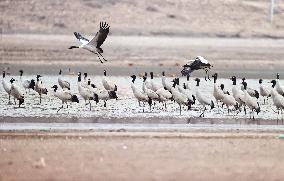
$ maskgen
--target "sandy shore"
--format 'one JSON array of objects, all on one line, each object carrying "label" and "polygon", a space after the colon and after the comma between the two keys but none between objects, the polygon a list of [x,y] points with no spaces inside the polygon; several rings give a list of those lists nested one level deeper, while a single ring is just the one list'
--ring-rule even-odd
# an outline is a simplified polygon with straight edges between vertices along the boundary
[{"label": "sandy shore", "polygon": [[1,157],[0,162],[0,180],[104,180],[214,180],[280,180],[284,178],[283,169],[284,159],[283,154],[284,148],[284,144],[283,140],[278,139],[276,134],[265,134],[215,133],[200,134],[196,133],[189,133],[185,134],[175,133],[77,133],[58,134],[54,133],[22,133],[20,134],[0,133],[0,153]]}]

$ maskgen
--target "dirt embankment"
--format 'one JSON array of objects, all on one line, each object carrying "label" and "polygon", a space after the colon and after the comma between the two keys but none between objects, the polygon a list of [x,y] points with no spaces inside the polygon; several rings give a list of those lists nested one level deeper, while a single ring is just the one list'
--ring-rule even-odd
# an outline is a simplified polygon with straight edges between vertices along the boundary
[{"label": "dirt embankment", "polygon": [[284,1],[275,1],[274,24],[270,24],[268,16],[269,10],[269,1],[265,0],[246,0],[242,1],[236,0],[225,1],[213,0],[193,0],[189,1],[181,0],[158,0],[152,1],[148,0],[144,1],[134,0],[75,0],[65,1],[55,0],[51,1],[41,0],[7,0],[2,2],[0,7],[2,14],[2,33],[16,33],[27,34],[31,33],[50,34],[69,34],[75,31],[80,31],[89,34],[93,34],[98,30],[99,21],[104,20],[109,22],[111,26],[111,33],[115,35],[161,35],[200,36],[237,37],[270,37],[275,38],[280,37],[284,37]]}]

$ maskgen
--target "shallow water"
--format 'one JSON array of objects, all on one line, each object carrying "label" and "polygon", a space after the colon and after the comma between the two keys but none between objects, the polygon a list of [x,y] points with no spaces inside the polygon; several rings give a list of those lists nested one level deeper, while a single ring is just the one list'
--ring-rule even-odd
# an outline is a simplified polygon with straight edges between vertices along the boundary
[{"label": "shallow water", "polygon": [[[161,119],[166,118],[193,118],[199,116],[202,106],[197,102],[192,108],[192,110],[187,111],[187,108],[183,108],[181,116],[179,112],[179,106],[173,102],[169,101],[167,106],[167,110],[164,110],[161,103],[157,103],[153,110],[150,112],[148,105],[145,105],[145,112],[143,112],[143,108],[139,107],[138,103],[134,97],[130,85],[130,78],[121,76],[110,77],[118,86],[118,100],[111,100],[107,102],[107,108],[103,107],[103,102],[96,104],[92,100],[92,111],[89,110],[89,106],[85,106],[85,103],[79,95],[77,87],[77,76],[73,75],[66,75],[65,79],[71,82],[71,92],[77,94],[80,100],[80,104],[74,103],[70,106],[61,110],[57,114],[57,110],[61,105],[61,101],[52,95],[52,91],[51,87],[55,84],[58,84],[57,80],[57,76],[51,76],[47,75],[42,77],[42,80],[48,89],[48,95],[43,95],[42,104],[39,104],[39,96],[36,92],[32,91],[25,95],[25,102],[22,107],[18,109],[16,105],[7,105],[8,100],[8,96],[1,86],[0,97],[2,101],[0,103],[0,117],[46,117],[70,118],[74,117],[83,118],[101,117],[102,119],[119,118],[146,118],[157,117]],[[249,118],[249,114],[244,115],[244,112],[227,114],[227,110],[215,108],[213,110],[205,112],[205,118],[240,119],[244,119]],[[278,118],[276,112],[271,99],[267,105],[262,105],[264,100],[260,97],[261,111],[258,116],[255,113],[255,118],[270,120]],[[208,97],[213,99],[213,81],[205,81],[202,77],[200,85],[200,91]],[[258,80],[252,79],[247,79],[248,87],[250,87],[258,90],[259,88]],[[225,89],[231,91],[231,81],[227,79],[218,79],[218,84],[222,83],[225,85]],[[98,87],[102,87],[101,78],[100,76],[90,76],[92,83],[95,83]],[[142,88],[142,79],[138,77],[136,84],[137,86]],[[191,77],[190,82],[193,92],[195,89],[195,83]],[[35,76],[24,76],[22,80],[34,78]],[[161,83],[161,77],[155,77],[154,80]],[[265,85],[270,86],[267,80],[263,80]],[[185,78],[181,78],[181,83],[185,81]],[[19,80],[15,83],[20,85],[21,81]],[[240,80],[236,84],[240,86]],[[166,80],[170,81],[173,78],[169,78]],[[11,77],[7,77],[9,80]],[[16,79],[20,79],[17,76]]]}]

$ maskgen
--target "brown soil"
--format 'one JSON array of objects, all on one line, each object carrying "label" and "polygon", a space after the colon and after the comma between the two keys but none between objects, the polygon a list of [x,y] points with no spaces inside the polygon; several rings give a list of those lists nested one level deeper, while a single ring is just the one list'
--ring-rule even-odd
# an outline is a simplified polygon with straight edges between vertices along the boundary
[{"label": "brown soil", "polygon": [[82,133],[55,134],[45,133],[40,134],[32,133],[15,134],[7,133],[2,133],[0,137],[0,180],[6,181],[15,180],[127,180],[266,180],[281,180],[284,178],[283,169],[284,159],[283,155],[284,147],[284,142],[276,138],[276,135],[270,134],[253,134],[249,135],[237,133],[189,133],[185,134],[173,133]]},{"label": "brown soil", "polygon": [[275,12],[273,24],[270,24],[268,16],[269,12],[269,1],[265,0],[229,0],[225,1],[213,0],[193,0],[189,1],[179,0],[169,0],[165,2],[164,0],[147,1],[131,0],[73,0],[65,1],[55,0],[51,1],[41,0],[7,0],[1,2],[2,32],[5,33],[32,33],[55,34],[70,34],[75,31],[80,31],[89,34],[95,34],[99,25],[99,21],[105,20],[109,22],[111,26],[111,33],[117,35],[160,35],[201,36],[236,37],[284,37],[284,1],[275,1]]}]

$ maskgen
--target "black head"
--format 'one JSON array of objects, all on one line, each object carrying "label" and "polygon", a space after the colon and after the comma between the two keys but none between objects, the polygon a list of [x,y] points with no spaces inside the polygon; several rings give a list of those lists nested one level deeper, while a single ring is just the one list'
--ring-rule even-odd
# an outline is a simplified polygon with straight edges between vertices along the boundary
[{"label": "black head", "polygon": [[174,89],[177,84],[177,79],[176,78],[172,80],[173,84],[172,87],[174,87]]},{"label": "black head", "polygon": [[183,83],[183,88],[186,89],[186,85],[187,84]]},{"label": "black head", "polygon": [[200,79],[199,78],[195,78],[196,83],[197,82],[200,82]]},{"label": "black head", "polygon": [[13,83],[15,80],[16,79],[12,78],[10,79],[10,83]]},{"label": "black head", "polygon": [[81,82],[81,73],[79,71],[78,76],[78,82]]},{"label": "black head", "polygon": [[87,83],[88,83],[89,86],[91,84],[91,80],[89,78]]},{"label": "black head", "polygon": [[118,98],[117,95],[115,91],[109,91],[109,95],[111,99],[117,99]]},{"label": "black head", "polygon": [[224,90],[224,84],[221,84],[220,86],[221,90]]},{"label": "black head", "polygon": [[39,80],[39,78],[43,76],[39,75],[38,75],[36,76],[37,80],[38,82]]},{"label": "black head", "polygon": [[147,71],[146,73],[145,71],[144,76],[147,77],[148,73],[147,75]]},{"label": "black head", "polygon": [[165,76],[165,72],[163,70],[162,75],[163,76]]},{"label": "black head", "polygon": [[79,100],[77,96],[76,95],[72,95],[71,100],[73,102],[79,103]]},{"label": "black head", "polygon": [[187,81],[189,81],[190,75],[187,75]]},{"label": "black head", "polygon": [[106,76],[106,70],[104,70],[104,76]]},{"label": "black head", "polygon": [[151,79],[153,79],[153,72],[150,72]]},{"label": "black head", "polygon": [[212,110],[215,106],[213,101],[211,99],[211,103],[210,106]]},{"label": "black head", "polygon": [[191,104],[195,104],[196,99],[194,95],[192,95],[193,101],[191,101]]},{"label": "black head", "polygon": [[87,73],[84,73],[84,78],[85,78],[89,75]]},{"label": "black head", "polygon": [[236,77],[234,76],[232,76],[231,79],[233,83],[233,85],[236,85]]},{"label": "black head", "polygon": [[276,80],[271,80],[270,84],[271,82],[272,84],[273,89],[274,88],[276,84]]},{"label": "black head", "polygon": [[175,80],[177,85],[179,85],[179,78],[176,78]]},{"label": "black head", "polygon": [[91,84],[92,89],[93,88],[96,88],[96,85],[95,84]]},{"label": "black head", "polygon": [[200,80],[199,78],[195,78],[196,84],[197,82],[196,86],[199,86]]},{"label": "black head", "polygon": [[244,78],[242,78],[243,83],[246,79],[245,76]]},{"label": "black head", "polygon": [[24,75],[23,74],[23,70],[19,70],[20,76]]},{"label": "black head", "polygon": [[3,78],[5,78],[6,73],[7,72],[3,71]]},{"label": "black head", "polygon": [[262,84],[263,80],[261,79],[259,79],[259,84]]},{"label": "black head", "polygon": [[62,70],[60,68],[59,75],[63,74],[62,73]]},{"label": "black head", "polygon": [[31,89],[33,89],[34,91],[35,85],[35,80],[33,78],[30,83],[28,88]]},{"label": "black head", "polygon": [[133,84],[134,83],[136,79],[136,75],[132,75],[130,76],[132,79]]},{"label": "black head", "polygon": [[117,91],[117,85],[115,85],[114,90],[115,91]]},{"label": "black head", "polygon": [[53,88],[55,92],[56,92],[56,91],[58,88],[58,86],[56,85],[54,85],[50,88]]},{"label": "black head", "polygon": [[99,102],[99,98],[97,94],[95,92],[94,96],[94,100],[97,104]]},{"label": "black head", "polygon": [[246,90],[247,86],[247,83],[243,81],[242,84],[244,86],[244,90]]},{"label": "black head", "polygon": [[212,76],[214,79],[214,83],[216,83],[217,78],[218,74],[216,73],[215,72]]},{"label": "black head", "polygon": [[78,72],[78,76],[81,76],[81,72]]},{"label": "black head", "polygon": [[227,95],[231,95],[230,94],[227,90],[226,93]]},{"label": "black head", "polygon": [[277,79],[281,78],[280,77],[279,73],[277,73]]},{"label": "black head", "polygon": [[143,82],[145,82],[147,78],[146,76],[143,76]]},{"label": "black head", "polygon": [[236,81],[236,77],[234,76],[232,76],[231,79],[232,81]]}]

